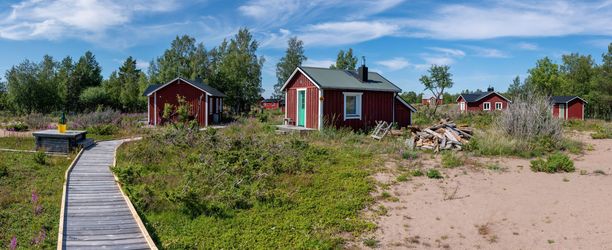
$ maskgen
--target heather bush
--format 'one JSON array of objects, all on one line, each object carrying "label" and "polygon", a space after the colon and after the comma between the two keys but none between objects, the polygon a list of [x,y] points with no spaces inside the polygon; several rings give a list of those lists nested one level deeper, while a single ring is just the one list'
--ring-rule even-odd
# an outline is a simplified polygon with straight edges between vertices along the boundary
[{"label": "heather bush", "polygon": [[119,129],[116,125],[110,124],[103,124],[99,125],[94,125],[90,127],[87,128],[88,133],[99,135],[112,135],[116,134],[119,130]]},{"label": "heather bush", "polygon": [[33,114],[26,115],[25,118],[25,123],[32,129],[47,129],[50,123],[52,123],[52,122],[51,118],[40,113],[31,113]]},{"label": "heather bush", "polygon": [[75,117],[69,118],[68,122],[70,123],[69,127],[76,129],[86,129],[93,126],[98,125],[105,125],[110,124],[115,125],[119,125],[122,117],[120,112],[110,109],[106,109],[106,110],[80,114],[76,115]]},{"label": "heather bush", "polygon": [[28,125],[20,121],[16,121],[18,122],[11,122],[7,124],[4,126],[7,131],[11,131],[18,132],[27,131],[29,127],[28,126]]}]

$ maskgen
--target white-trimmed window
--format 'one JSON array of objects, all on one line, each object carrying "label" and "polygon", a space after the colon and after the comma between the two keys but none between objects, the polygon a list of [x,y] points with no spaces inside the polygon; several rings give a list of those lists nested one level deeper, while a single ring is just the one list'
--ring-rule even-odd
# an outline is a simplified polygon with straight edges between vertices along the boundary
[{"label": "white-trimmed window", "polygon": [[461,111],[465,111],[465,102],[460,102],[460,109]]},{"label": "white-trimmed window", "polygon": [[498,110],[502,110],[503,104],[502,106],[502,102],[495,102],[495,109]]},{"label": "white-trimmed window", "polygon": [[489,102],[484,102],[483,105],[483,110],[491,110],[491,103]]},{"label": "white-trimmed window", "polygon": [[343,92],[344,96],[344,120],[353,119],[361,119],[362,115],[362,94],[364,93],[354,92]]}]

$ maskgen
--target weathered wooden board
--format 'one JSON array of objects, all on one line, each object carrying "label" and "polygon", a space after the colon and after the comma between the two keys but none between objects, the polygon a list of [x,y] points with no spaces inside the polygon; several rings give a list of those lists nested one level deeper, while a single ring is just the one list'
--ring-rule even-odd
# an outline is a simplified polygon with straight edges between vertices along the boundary
[{"label": "weathered wooden board", "polygon": [[120,191],[109,168],[113,164],[115,148],[122,143],[118,141],[105,141],[85,150],[68,176],[64,221],[64,231],[62,249],[150,249],[145,238]]}]

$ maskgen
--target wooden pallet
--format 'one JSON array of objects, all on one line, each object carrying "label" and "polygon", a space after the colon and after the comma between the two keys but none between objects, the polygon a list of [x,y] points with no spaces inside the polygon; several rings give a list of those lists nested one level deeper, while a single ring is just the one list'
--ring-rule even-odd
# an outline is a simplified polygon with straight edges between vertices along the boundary
[{"label": "wooden pallet", "polygon": [[377,125],[371,135],[371,137],[377,139],[377,140],[381,140],[390,130],[392,126],[392,123],[389,123],[385,121],[377,121],[376,123]]}]

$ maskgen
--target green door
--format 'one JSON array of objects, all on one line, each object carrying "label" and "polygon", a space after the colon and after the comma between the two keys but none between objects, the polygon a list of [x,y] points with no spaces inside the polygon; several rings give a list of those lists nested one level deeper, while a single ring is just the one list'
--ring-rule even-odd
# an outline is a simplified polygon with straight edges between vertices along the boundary
[{"label": "green door", "polygon": [[298,98],[298,111],[297,126],[305,127],[306,109],[305,99],[306,91],[304,90],[299,90],[298,92],[297,90]]}]

